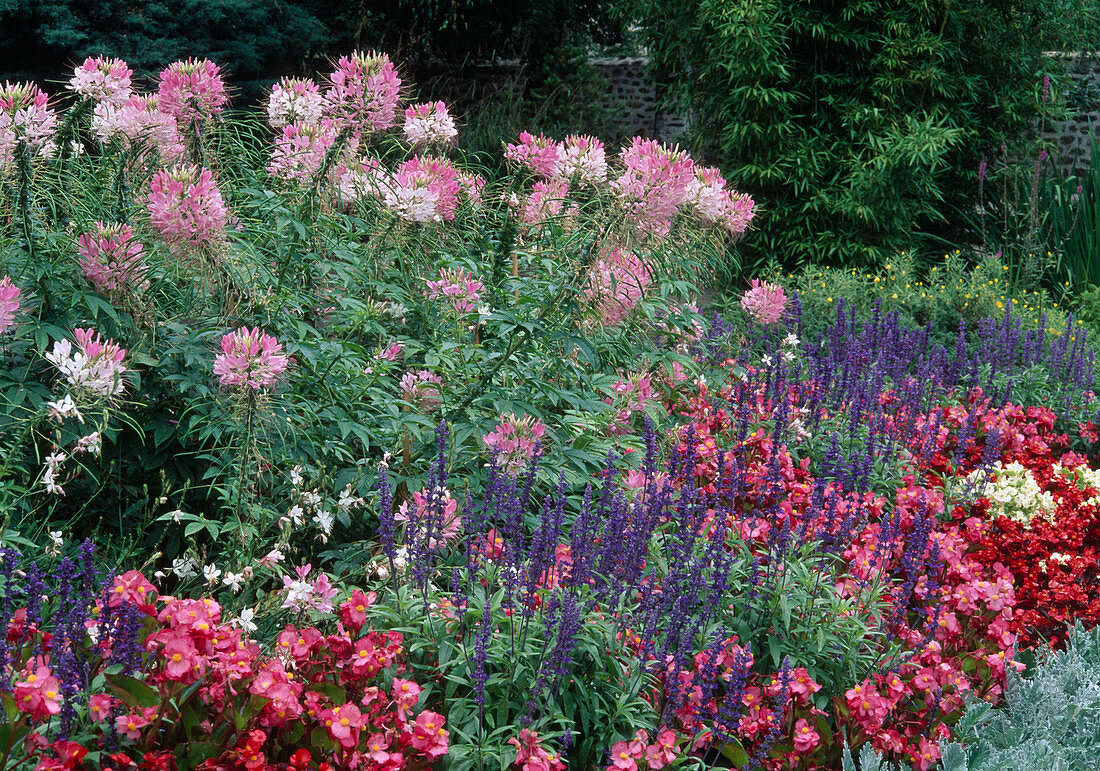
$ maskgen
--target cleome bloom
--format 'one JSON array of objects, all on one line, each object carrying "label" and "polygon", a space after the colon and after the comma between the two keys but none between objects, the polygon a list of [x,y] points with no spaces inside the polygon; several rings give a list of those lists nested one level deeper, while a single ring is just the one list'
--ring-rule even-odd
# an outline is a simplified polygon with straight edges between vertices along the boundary
[{"label": "cleome bloom", "polygon": [[640,258],[631,251],[613,248],[600,256],[592,267],[584,296],[589,306],[595,309],[606,326],[620,326],[638,302],[651,282],[650,270]]},{"label": "cleome bloom", "polygon": [[453,120],[444,102],[438,101],[434,103],[422,103],[407,108],[405,112],[405,120],[403,131],[406,139],[418,150],[430,145],[449,146],[455,141],[458,133]]},{"label": "cleome bloom", "polygon": [[145,290],[149,284],[145,277],[148,267],[143,258],[143,244],[134,238],[132,229],[129,225],[118,223],[105,224],[97,221],[92,230],[79,236],[78,241],[79,263],[86,278],[101,293],[111,295],[134,293]]},{"label": "cleome bloom", "polygon": [[536,446],[545,437],[546,427],[539,419],[524,414],[521,418],[512,413],[501,413],[499,422],[493,432],[484,435],[482,439],[488,449],[497,453],[500,466],[510,475],[515,475],[524,469],[530,460],[535,456]]},{"label": "cleome bloom", "polygon": [[484,288],[484,284],[474,279],[472,274],[460,267],[449,270],[445,268],[440,269],[440,281],[426,281],[429,299],[443,299],[448,298],[452,300],[455,313],[460,316],[475,312],[481,300],[481,292]]},{"label": "cleome bloom", "polygon": [[0,90],[0,178],[13,171],[17,147],[23,145],[33,156],[52,157],[56,148],[54,137],[58,127],[57,113],[49,105],[49,97],[34,83],[11,83],[5,81]]},{"label": "cleome bloom", "polygon": [[408,402],[417,410],[421,412],[432,412],[441,402],[440,388],[444,385],[441,377],[427,370],[422,370],[418,373],[408,372],[400,380],[401,397],[404,401]]},{"label": "cleome bloom", "polygon": [[319,122],[323,114],[325,103],[319,87],[312,79],[283,77],[273,88],[266,106],[268,122],[271,127],[278,130],[295,123],[308,125]]},{"label": "cleome bloom", "polygon": [[147,197],[147,207],[153,227],[169,242],[179,242],[198,245],[211,241],[224,230],[228,217],[228,212],[212,174],[208,169],[188,164],[178,164],[171,169],[158,171],[152,178],[150,191]]},{"label": "cleome bloom", "polygon": [[447,160],[418,156],[400,164],[389,179],[383,193],[383,199],[386,206],[401,218],[415,222],[424,223],[454,220],[462,184],[460,172]]},{"label": "cleome bloom", "polygon": [[401,81],[391,60],[384,53],[370,52],[354,52],[351,56],[340,57],[336,68],[329,76],[329,87],[324,94],[324,98],[340,129],[350,129],[352,137],[357,137],[390,128],[394,123],[400,92]]},{"label": "cleome bloom", "polygon": [[0,281],[0,335],[15,325],[15,317],[20,307],[19,298],[21,291],[20,287],[13,285],[9,276],[4,276]]},{"label": "cleome bloom", "polygon": [[109,398],[119,395],[124,387],[123,374],[127,371],[123,363],[125,352],[114,340],[103,340],[94,330],[74,329],[74,334],[79,350],[74,352],[70,340],[55,341],[52,351],[46,354],[45,358],[56,366],[62,375],[73,389],[88,391],[92,396]]},{"label": "cleome bloom", "polygon": [[74,75],[69,82],[69,88],[82,97],[101,102],[116,104],[122,104],[132,96],[131,77],[133,73],[125,61],[117,58],[89,57],[81,65],[75,68]]},{"label": "cleome bloom", "polygon": [[225,387],[247,387],[258,390],[275,384],[287,369],[290,360],[282,352],[282,345],[272,336],[258,328],[242,327],[236,331],[228,333],[222,337],[221,344],[222,353],[217,354],[212,371],[219,379],[220,384]]},{"label": "cleome bloom", "polygon": [[787,305],[787,298],[781,286],[767,282],[762,282],[758,279],[752,279],[750,290],[746,291],[741,300],[741,306],[745,313],[758,323],[768,325],[779,321]]},{"label": "cleome bloom", "polygon": [[306,183],[319,172],[326,154],[336,140],[336,133],[329,120],[311,123],[292,123],[283,127],[281,136],[277,139],[267,171],[273,177]]},{"label": "cleome bloom", "polygon": [[159,78],[159,110],[175,119],[182,125],[201,121],[221,113],[229,101],[218,66],[209,60],[188,59],[174,62],[161,72]]}]

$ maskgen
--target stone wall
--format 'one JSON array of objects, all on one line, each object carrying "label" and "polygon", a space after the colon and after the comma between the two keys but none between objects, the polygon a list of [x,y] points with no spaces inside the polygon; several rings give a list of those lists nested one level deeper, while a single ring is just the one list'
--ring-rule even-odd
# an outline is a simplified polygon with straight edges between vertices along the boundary
[{"label": "stone wall", "polygon": [[1044,132],[1044,137],[1053,143],[1055,148],[1052,152],[1055,161],[1066,175],[1082,176],[1089,168],[1093,140],[1100,141],[1100,52],[1092,53],[1080,52],[1076,53],[1052,53],[1048,55],[1063,61],[1074,84],[1069,94],[1071,106],[1075,113],[1070,120],[1052,123]]}]

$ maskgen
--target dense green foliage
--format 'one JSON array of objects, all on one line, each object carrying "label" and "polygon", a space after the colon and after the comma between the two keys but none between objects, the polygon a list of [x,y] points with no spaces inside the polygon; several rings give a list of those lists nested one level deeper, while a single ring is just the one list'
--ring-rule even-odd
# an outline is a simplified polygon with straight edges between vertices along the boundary
[{"label": "dense green foliage", "polygon": [[[657,74],[672,83],[668,100],[695,117],[695,141],[715,154],[733,183],[753,192],[771,209],[753,246],[758,256],[792,263],[813,260],[850,264],[879,262],[913,243],[914,234],[950,227],[953,211],[966,211],[974,193],[979,158],[997,152],[1043,110],[1044,47],[1083,17],[1090,5],[1042,0],[973,0],[946,4],[860,0],[825,4],[784,3],[773,0],[642,2],[645,33]],[[1057,79],[1047,99],[1047,110],[1058,95]]]},{"label": "dense green foliage", "polygon": [[0,9],[0,79],[46,81],[56,77],[59,62],[78,63],[89,56],[117,56],[127,60],[138,75],[148,79],[173,60],[190,57],[209,58],[227,67],[245,102],[255,101],[279,76],[310,71],[328,57],[337,56],[353,48],[387,50],[412,68],[437,58],[453,66],[496,56],[519,57],[532,64],[533,96],[575,75],[577,46],[591,41],[610,45],[622,39],[622,20],[608,0],[563,0],[551,3],[481,2],[437,3],[430,0],[338,3],[301,0],[273,3],[262,0],[184,0],[173,2],[107,0],[91,3],[74,0],[1,0]]}]

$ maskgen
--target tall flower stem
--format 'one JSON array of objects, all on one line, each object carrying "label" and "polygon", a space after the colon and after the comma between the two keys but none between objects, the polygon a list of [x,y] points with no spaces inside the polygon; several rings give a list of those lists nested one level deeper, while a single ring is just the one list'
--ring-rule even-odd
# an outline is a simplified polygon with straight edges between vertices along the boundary
[{"label": "tall flower stem", "polygon": [[234,512],[239,526],[242,548],[246,547],[248,543],[245,525],[242,515],[245,487],[252,451],[256,395],[254,389],[247,387],[240,389],[244,392],[245,400],[245,432],[239,464],[239,469],[236,502]]}]

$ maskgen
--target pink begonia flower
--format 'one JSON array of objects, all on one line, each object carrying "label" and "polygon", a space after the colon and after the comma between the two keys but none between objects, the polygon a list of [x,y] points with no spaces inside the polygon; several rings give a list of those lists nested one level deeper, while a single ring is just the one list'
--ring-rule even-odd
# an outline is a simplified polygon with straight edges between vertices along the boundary
[{"label": "pink begonia flower", "polygon": [[121,735],[133,741],[138,740],[141,736],[141,729],[150,724],[150,722],[144,715],[135,712],[121,715],[116,718],[115,725],[117,732]]},{"label": "pink begonia flower", "polygon": [[358,744],[360,730],[368,724],[369,715],[362,714],[355,703],[346,703],[334,709],[326,710],[320,713],[319,717],[327,726],[330,734],[335,741],[339,742],[342,747],[349,749],[354,747]]},{"label": "pink begonia flower", "polygon": [[246,326],[222,336],[221,345],[222,352],[216,356],[212,372],[219,378],[220,384],[225,387],[249,387],[256,390],[274,385],[287,370],[289,363],[288,357],[282,353],[283,347],[275,338],[259,328],[250,329]]},{"label": "pink begonia flower", "polygon": [[28,661],[28,669],[23,675],[23,680],[16,682],[12,694],[16,708],[29,715],[31,720],[37,722],[46,720],[61,711],[61,700],[59,680],[53,676],[52,670],[47,666],[38,666],[30,671]]},{"label": "pink begonia flower", "polygon": [[180,164],[171,169],[158,171],[152,178],[150,191],[147,197],[147,207],[153,226],[166,241],[198,245],[211,241],[224,231],[228,218],[228,212],[212,174],[208,169],[188,164]]},{"label": "pink begonia flower", "polygon": [[74,352],[70,340],[57,341],[45,358],[56,366],[71,387],[77,390],[86,390],[95,396],[109,398],[119,395],[124,388],[123,374],[127,371],[123,363],[125,352],[114,340],[104,340],[93,330],[78,329],[73,330],[79,350]]},{"label": "pink begonia flower", "polygon": [[405,137],[415,149],[420,150],[430,145],[449,146],[456,140],[458,132],[444,102],[438,101],[434,103],[424,103],[411,106],[405,110],[405,120],[403,131]]},{"label": "pink begonia flower", "polygon": [[417,718],[414,725],[411,743],[413,747],[433,760],[447,753],[448,747],[449,732],[444,728],[445,718],[441,715],[428,711],[424,711]]},{"label": "pink begonia flower", "polygon": [[806,753],[810,752],[817,746],[820,741],[820,736],[809,724],[805,719],[800,719],[795,723],[793,745],[794,750],[800,753]]},{"label": "pink begonia flower", "polygon": [[223,111],[229,100],[219,67],[209,60],[188,59],[174,62],[159,74],[159,110],[175,119],[184,126],[202,121],[217,115]]},{"label": "pink begonia flower", "polygon": [[78,237],[78,251],[81,257],[79,264],[86,278],[99,292],[109,295],[135,294],[146,290],[150,283],[144,278],[149,268],[143,259],[143,246],[140,240],[134,239],[133,230],[129,225],[118,223],[106,224],[97,221],[92,230]]},{"label": "pink begonia flower", "polygon": [[291,124],[311,125],[320,121],[324,111],[325,101],[319,87],[312,79],[284,77],[274,86],[266,104],[266,111],[269,125],[277,131]]},{"label": "pink begonia flower", "polygon": [[560,756],[549,753],[540,745],[537,733],[525,728],[520,730],[519,736],[509,739],[509,743],[517,747],[517,756],[513,765],[520,767],[522,771],[564,771],[566,767],[564,760]]},{"label": "pink begonia flower", "polygon": [[276,141],[267,170],[270,175],[277,178],[302,182],[309,182],[319,171],[326,155],[336,139],[336,132],[331,122],[325,120],[312,123],[293,123],[283,127],[282,132]]},{"label": "pink begonia flower", "polygon": [[476,312],[481,299],[481,292],[484,288],[484,284],[474,279],[472,275],[463,268],[456,268],[452,269],[440,268],[440,281],[426,281],[429,299],[451,299],[455,313],[460,316]]},{"label": "pink begonia flower", "polygon": [[355,52],[350,56],[341,57],[336,68],[329,76],[329,86],[324,95],[327,106],[336,120],[339,130],[350,129],[351,135],[357,137],[385,130],[393,126],[400,94],[401,81],[392,62],[385,54],[374,52]]},{"label": "pink begonia flower", "polygon": [[398,165],[393,174],[386,179],[382,192],[385,205],[401,218],[420,223],[447,221],[454,220],[462,186],[458,170],[446,159],[416,157]]},{"label": "pink begonia flower", "polygon": [[69,82],[69,88],[82,97],[101,102],[116,104],[122,104],[132,96],[131,79],[133,72],[122,58],[88,57],[81,65],[75,68],[74,75]]},{"label": "pink begonia flower", "polygon": [[598,257],[590,270],[588,284],[584,293],[587,304],[595,309],[605,326],[620,326],[640,300],[651,281],[651,271],[635,253],[624,249],[611,248]]},{"label": "pink begonia flower", "polygon": [[12,83],[5,81],[0,89],[0,179],[13,172],[17,148],[22,145],[35,157],[52,157],[56,150],[55,136],[58,126],[58,115],[49,105],[49,97],[34,83]]},{"label": "pink begonia flower", "polygon": [[20,307],[19,299],[21,292],[21,288],[12,284],[9,276],[4,276],[0,281],[0,335],[15,325],[15,317]]},{"label": "pink begonia flower", "polygon": [[514,476],[524,469],[535,454],[536,446],[544,437],[547,427],[538,419],[525,414],[521,418],[512,413],[502,413],[494,431],[483,436],[483,441],[488,449],[497,453],[497,461],[508,474]]},{"label": "pink begonia flower", "polygon": [[752,319],[761,324],[774,324],[780,320],[786,308],[787,298],[782,287],[778,285],[753,279],[750,289],[746,291],[741,300],[741,307]]},{"label": "pink begonia flower", "polygon": [[442,378],[426,370],[422,370],[417,373],[409,372],[404,375],[400,381],[401,397],[404,401],[408,402],[417,410],[421,412],[432,412],[441,402],[440,388],[443,384]]}]

